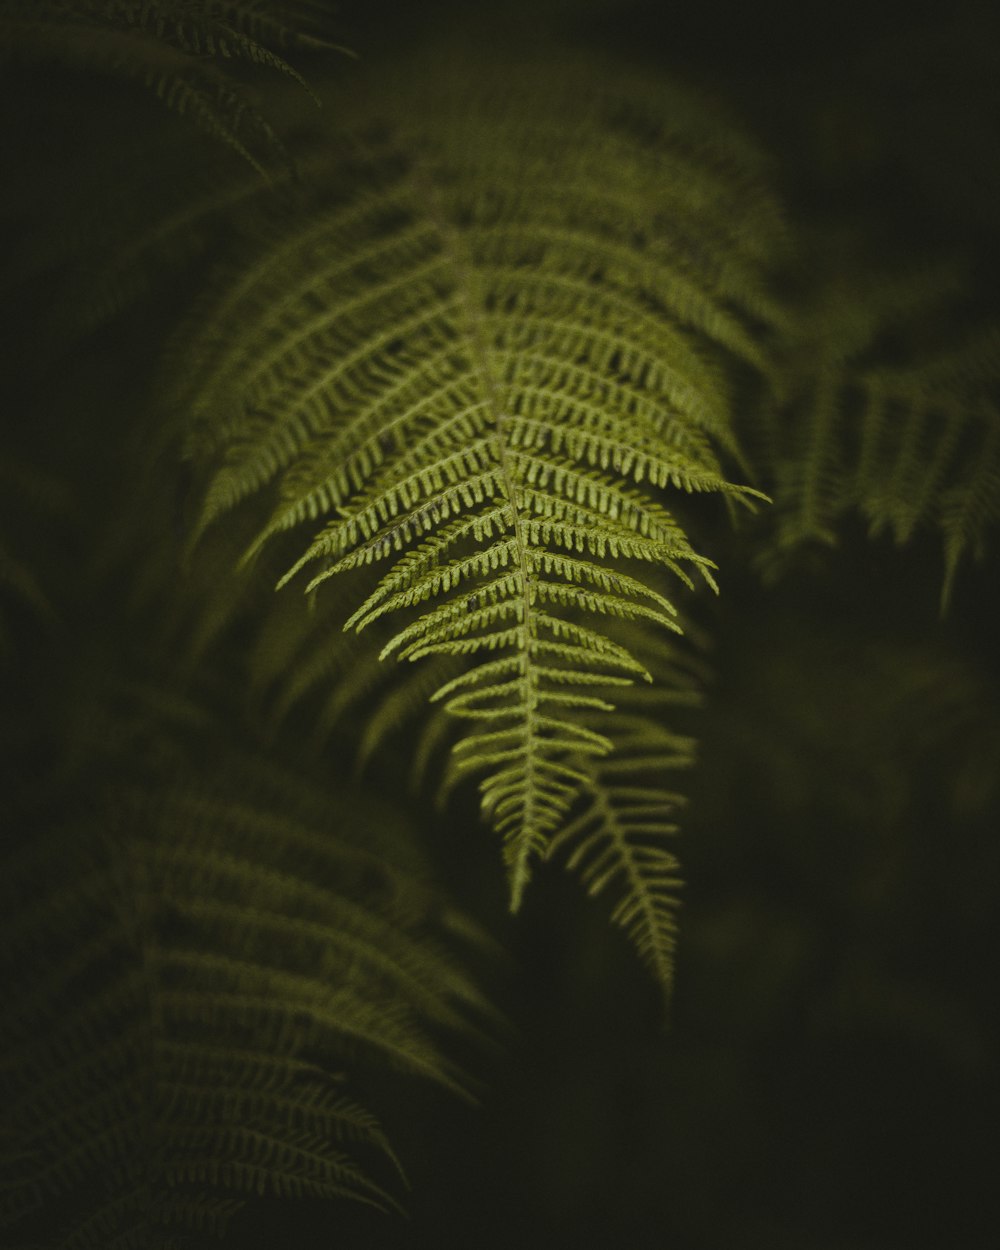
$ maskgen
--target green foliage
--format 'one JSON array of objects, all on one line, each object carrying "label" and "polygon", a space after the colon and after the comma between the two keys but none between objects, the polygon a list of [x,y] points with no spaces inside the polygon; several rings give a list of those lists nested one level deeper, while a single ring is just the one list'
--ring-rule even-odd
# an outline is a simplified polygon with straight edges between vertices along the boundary
[{"label": "green foliage", "polygon": [[[7,91],[60,147],[19,134],[6,230],[25,242],[4,278],[43,370],[66,373],[64,393],[15,360],[13,394],[25,379],[42,394],[0,468],[0,641],[9,640],[1,918],[10,1023],[0,1054],[4,1215],[14,1238],[45,1246],[178,1246],[225,1224],[253,1195],[321,1195],[395,1207],[399,1183],[385,1088],[393,1072],[462,1092],[469,1083],[453,1058],[490,1012],[463,959],[470,930],[426,874],[414,829],[372,794],[406,780],[446,801],[476,778],[482,814],[502,840],[513,907],[542,860],[563,863],[608,909],[667,999],[673,987],[680,875],[675,842],[703,723],[717,752],[693,782],[709,819],[755,835],[740,864],[753,866],[771,806],[821,830],[823,843],[856,836],[871,813],[892,830],[892,866],[904,859],[914,766],[947,796],[940,810],[983,819],[995,797],[998,728],[987,676],[941,649],[853,638],[846,661],[830,664],[838,628],[789,613],[784,635],[763,612],[760,668],[706,701],[705,625],[752,630],[738,565],[777,574],[807,544],[833,545],[853,512],[903,545],[936,528],[945,546],[945,602],[966,552],[981,553],[1000,508],[997,328],[966,298],[973,280],[952,264],[913,270],[860,247],[853,227],[811,235],[777,206],[775,169],[712,100],[604,56],[525,53],[455,44],[316,83],[329,108],[303,123],[286,102],[302,84],[284,58],[324,47],[325,5],[205,0],[0,0],[0,51],[11,60],[133,79],[236,153],[223,153],[171,116],[122,118],[116,92],[93,94],[94,139],[77,146],[64,108],[27,72]],[[749,1017],[783,994],[781,925],[743,993]],[[86,499],[68,526],[50,481],[48,455]],[[93,700],[111,672],[117,698],[152,702],[137,719]],[[52,649],[29,637],[38,620],[68,622]],[[751,950],[755,928],[734,924],[727,939]],[[887,871],[873,856],[870,909]],[[774,498],[749,525],[741,507]]]}]

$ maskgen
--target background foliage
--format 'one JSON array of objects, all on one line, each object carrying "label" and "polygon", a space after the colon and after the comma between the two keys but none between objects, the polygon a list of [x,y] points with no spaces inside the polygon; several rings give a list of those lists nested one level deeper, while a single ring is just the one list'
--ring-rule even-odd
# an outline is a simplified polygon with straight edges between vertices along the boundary
[{"label": "background foliage", "polygon": [[[854,1250],[991,1245],[996,1211],[989,1133],[997,1111],[994,964],[1000,759],[995,561],[963,563],[952,583],[950,612],[938,614],[945,565],[935,519],[872,515],[860,491],[849,508],[830,482],[852,465],[847,445],[800,477],[798,456],[775,457],[823,414],[811,372],[817,348],[807,333],[787,364],[793,387],[782,409],[746,408],[740,434],[776,506],[737,530],[708,526],[712,556],[726,571],[718,603],[700,603],[694,632],[708,641],[704,706],[672,709],[671,727],[698,738],[698,769],[684,777],[682,934],[670,1032],[661,1031],[657,995],[625,942],[565,874],[543,867],[516,920],[509,919],[496,855],[468,795],[440,816],[429,802],[411,806],[438,882],[508,948],[510,964],[483,962],[476,975],[516,1025],[501,1057],[453,1039],[443,1049],[483,1083],[479,1108],[375,1069],[364,1088],[412,1184],[408,1223],[359,1208],[255,1199],[231,1223],[232,1245],[327,1244],[378,1246],[607,1245]],[[253,537],[237,515],[182,576],[181,554],[198,506],[162,437],[155,397],[185,364],[161,351],[209,261],[227,258],[227,212],[259,187],[259,172],[132,84],[61,65],[58,72],[16,64],[1,89],[13,171],[2,206],[9,241],[5,297],[19,312],[7,335],[0,512],[0,637],[3,641],[4,834],[12,861],[41,829],[92,827],[104,793],[200,769],[207,707],[211,762],[265,747],[323,785],[344,738],[317,738],[315,706],[280,687],[279,656],[306,644],[278,617],[259,636],[248,623],[258,587],[217,594],[215,571]],[[1000,21],[990,6],[967,3],[898,25],[887,6],[663,5],[566,2],[510,7],[472,22],[473,36],[616,52],[715,95],[768,147],[805,257],[786,282],[819,316],[842,411],[852,413],[871,373],[925,364],[924,396],[957,375],[963,414],[995,398],[999,185],[993,161]],[[336,12],[334,38],[374,62],[450,37],[468,5],[377,2]],[[312,105],[287,74],[235,80],[278,135],[306,125]],[[369,790],[396,788],[409,765],[408,743],[388,737],[362,777]],[[394,696],[349,664],[333,687],[366,709]],[[283,161],[259,127],[250,130],[257,162]],[[781,541],[806,511],[815,542]],[[230,94],[221,94],[222,129],[241,134]],[[287,54],[308,80],[313,53]],[[148,239],[150,189],[157,199],[157,231]]]}]

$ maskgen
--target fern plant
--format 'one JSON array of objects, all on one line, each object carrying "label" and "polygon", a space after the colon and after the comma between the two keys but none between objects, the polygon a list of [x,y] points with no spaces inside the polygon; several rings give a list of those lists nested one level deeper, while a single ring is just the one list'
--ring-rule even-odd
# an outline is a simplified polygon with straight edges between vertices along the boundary
[{"label": "fern plant", "polygon": [[[211,468],[199,531],[265,487],[277,499],[250,553],[305,523],[327,522],[279,583],[311,566],[310,594],[338,575],[376,567],[377,577],[345,624],[359,632],[393,622],[380,656],[408,662],[457,658],[464,666],[430,697],[466,727],[453,752],[455,772],[479,777],[483,813],[501,835],[515,909],[532,868],[593,782],[593,767],[615,749],[616,719],[593,729],[587,716],[610,711],[615,693],[651,673],[615,635],[619,624],[639,621],[678,633],[677,608],[659,570],[681,587],[715,586],[712,560],[697,551],[677,510],[696,492],[749,504],[757,492],[729,480],[721,461],[739,457],[731,430],[729,362],[767,374],[767,339],[782,317],[766,286],[765,265],[782,244],[783,226],[754,146],[741,132],[720,128],[701,101],[632,76],[620,81],[600,62],[497,71],[458,56],[392,78],[356,124],[353,157],[333,170],[330,193],[225,276],[179,342],[189,375],[174,401],[193,421],[188,455]],[[626,883],[633,903],[664,888],[659,866],[638,857]],[[738,226],[726,214],[725,198],[739,193],[746,209]]]}]

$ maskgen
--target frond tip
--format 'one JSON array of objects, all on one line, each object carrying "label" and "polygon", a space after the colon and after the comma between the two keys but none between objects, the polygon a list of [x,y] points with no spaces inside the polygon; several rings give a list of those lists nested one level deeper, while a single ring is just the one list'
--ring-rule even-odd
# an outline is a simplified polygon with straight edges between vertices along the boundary
[{"label": "frond tip", "polygon": [[547,854],[577,874],[590,896],[612,896],[610,919],[622,928],[668,1002],[672,991],[680,888],[679,862],[669,847],[678,831],[677,820],[686,799],[666,784],[667,775],[692,768],[696,756],[694,739],[669,729],[665,722],[667,709],[701,702],[701,677],[676,649],[654,637],[648,627],[630,627],[628,640],[638,653],[645,655],[658,680],[656,686],[622,692],[622,707],[611,712],[597,710],[591,714],[592,728],[615,733],[615,754],[578,760],[583,777],[575,807],[569,819],[551,841]]}]

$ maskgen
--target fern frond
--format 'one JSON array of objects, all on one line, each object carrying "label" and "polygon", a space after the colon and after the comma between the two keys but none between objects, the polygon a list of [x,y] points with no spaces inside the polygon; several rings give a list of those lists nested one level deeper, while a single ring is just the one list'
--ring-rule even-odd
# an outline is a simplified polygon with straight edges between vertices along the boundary
[{"label": "fern frond", "polygon": [[687,800],[665,782],[670,774],[691,769],[695,762],[695,739],[667,727],[678,706],[695,706],[700,702],[704,676],[688,656],[656,637],[647,626],[628,626],[625,641],[648,665],[657,679],[654,684],[622,691],[613,713],[598,708],[587,721],[595,728],[615,735],[616,751],[608,757],[581,757],[576,761],[585,778],[574,813],[551,841],[548,854],[579,875],[590,896],[612,896],[611,920],[623,929],[668,1002],[672,991],[680,888],[679,862],[669,846],[678,832],[677,819]]},{"label": "fern frond", "polygon": [[51,829],[8,855],[4,877],[4,951],[9,1027],[0,1059],[7,1185],[0,1193],[0,1217],[26,1235],[59,1199],[71,1196],[74,1215],[59,1244],[78,1247],[184,1245],[185,1233],[221,1230],[250,1194],[312,1195],[396,1206],[396,1198],[370,1171],[370,1158],[401,1168],[376,1116],[355,1098],[342,1067],[396,1067],[462,1090],[465,1081],[438,1048],[439,1031],[473,1029],[484,1002],[444,943],[435,936],[438,899],[389,849],[394,839],[386,820],[358,805],[337,815],[326,800],[269,765],[248,775],[240,764],[231,775],[141,793],[117,785],[89,822]]},{"label": "fern frond", "polygon": [[944,538],[945,573],[941,595],[942,611],[948,606],[959,563],[964,553],[971,547],[977,557],[982,558],[987,530],[1000,520],[1000,411],[994,408],[989,411],[980,436],[972,442],[963,462],[948,487],[941,492],[939,509],[940,525]]},{"label": "fern frond", "polygon": [[[311,94],[305,81],[277,49],[290,50],[312,47],[346,50],[320,36],[314,8],[279,2],[264,9],[254,0],[21,0],[0,0],[0,56],[7,59],[77,66],[138,81],[169,108],[228,145],[263,175],[274,156],[284,156],[282,144],[267,119],[253,104],[248,94],[218,67],[218,61],[241,61],[286,75]],[[298,30],[295,18],[305,19],[307,29]]]},{"label": "fern frond", "polygon": [[624,929],[663,992],[669,997],[673,984],[676,937],[677,892],[681,884],[678,859],[662,843],[679,829],[674,819],[683,802],[682,796],[656,785],[634,785],[593,765],[581,790],[585,811],[562,828],[550,843],[549,854],[565,853],[566,866],[579,874],[589,894],[597,896],[610,888],[619,895],[610,919]]},{"label": "fern frond", "polygon": [[872,536],[888,531],[899,545],[909,542],[919,529],[936,528],[944,538],[945,560],[942,606],[947,606],[962,551],[981,551],[987,529],[997,516],[996,433],[999,418],[995,398],[1000,377],[995,328],[975,329],[957,344],[930,352],[924,346],[923,318],[940,315],[962,284],[955,266],[937,266],[911,273],[876,275],[863,283],[838,276],[806,329],[807,340],[793,363],[789,405],[763,454],[765,479],[776,501],[777,537],[762,554],[761,566],[776,568],[787,554],[809,542],[836,545],[839,521],[853,511],[867,518]]},{"label": "fern frond", "polygon": [[[367,159],[344,171],[346,194],[291,227],[222,286],[188,349],[198,364],[184,399],[193,411],[192,456],[225,459],[210,481],[199,528],[274,481],[280,500],[250,552],[305,521],[330,520],[278,584],[319,563],[307,591],[368,564],[382,573],[347,622],[357,630],[395,622],[382,657],[463,659],[480,676],[438,701],[468,727],[454,751],[457,772],[480,775],[483,811],[502,835],[515,908],[534,860],[566,818],[587,775],[571,759],[591,760],[612,751],[614,734],[590,730],[579,717],[610,706],[600,690],[645,672],[606,632],[610,622],[643,620],[677,631],[674,600],[626,565],[666,568],[687,588],[696,573],[713,588],[712,562],[693,548],[675,506],[687,495],[708,491],[748,504],[756,492],[728,482],[719,458],[736,448],[729,424],[725,363],[730,353],[765,369],[762,328],[768,302],[762,262],[780,243],[782,228],[748,141],[716,132],[673,91],[614,81],[584,65],[557,76],[522,66],[501,90],[494,70],[456,81],[424,74],[413,98],[389,96],[374,108],[382,123]],[[736,227],[717,197],[750,186],[753,211]]]}]

